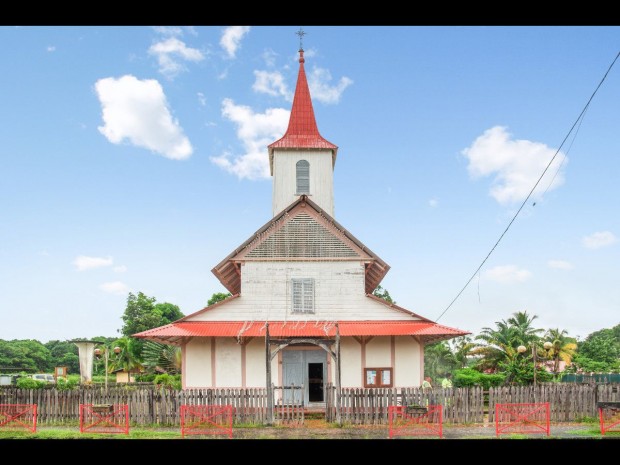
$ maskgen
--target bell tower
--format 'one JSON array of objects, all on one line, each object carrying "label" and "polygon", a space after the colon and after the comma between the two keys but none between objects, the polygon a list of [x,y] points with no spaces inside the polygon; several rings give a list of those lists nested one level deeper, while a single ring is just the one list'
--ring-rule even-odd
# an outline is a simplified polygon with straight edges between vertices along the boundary
[{"label": "bell tower", "polygon": [[270,171],[273,178],[273,217],[279,213],[302,195],[307,195],[329,215],[334,217],[333,174],[338,147],[325,139],[319,133],[315,118],[304,66],[304,50],[300,46],[299,55],[299,69],[295,92],[287,130],[283,137],[268,146],[269,153]]}]

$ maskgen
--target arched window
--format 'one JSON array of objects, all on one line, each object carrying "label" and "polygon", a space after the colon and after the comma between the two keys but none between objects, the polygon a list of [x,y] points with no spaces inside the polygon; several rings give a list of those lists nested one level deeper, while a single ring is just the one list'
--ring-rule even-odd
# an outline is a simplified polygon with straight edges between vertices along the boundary
[{"label": "arched window", "polygon": [[305,160],[301,160],[296,163],[296,192],[298,195],[305,194],[309,194],[309,162]]}]

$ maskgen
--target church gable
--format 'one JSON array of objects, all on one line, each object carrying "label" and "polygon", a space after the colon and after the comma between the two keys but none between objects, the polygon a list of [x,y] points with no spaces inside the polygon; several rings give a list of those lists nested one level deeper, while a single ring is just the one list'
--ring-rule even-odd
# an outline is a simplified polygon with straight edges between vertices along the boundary
[{"label": "church gable", "polygon": [[236,258],[247,260],[256,259],[260,260],[301,259],[367,259],[371,258],[345,236],[343,232],[327,221],[313,209],[309,209],[302,203],[300,207],[284,214],[281,218],[273,222],[266,232],[256,237]]},{"label": "church gable", "polygon": [[371,293],[388,271],[390,267],[305,195],[301,195],[299,199],[277,215],[215,267],[211,270],[215,275],[230,292],[234,294],[241,292],[241,263],[253,261],[361,261],[365,263],[365,293]]}]

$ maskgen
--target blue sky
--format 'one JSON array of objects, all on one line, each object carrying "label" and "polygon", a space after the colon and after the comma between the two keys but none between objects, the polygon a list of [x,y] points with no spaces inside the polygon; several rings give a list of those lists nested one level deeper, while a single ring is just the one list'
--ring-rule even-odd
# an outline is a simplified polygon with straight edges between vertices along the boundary
[{"label": "blue sky", "polygon": [[[140,292],[178,305],[186,315],[203,307],[212,293],[225,290],[209,270],[271,218],[271,179],[265,175],[267,144],[279,138],[286,128],[297,71],[297,27],[200,27],[0,27],[0,56],[6,65],[0,76],[0,285],[1,305],[0,338],[65,339],[117,334],[128,292]],[[323,136],[340,147],[335,172],[335,219],[392,266],[383,283],[399,304],[434,320],[444,310],[488,252],[551,157],[616,54],[620,40],[619,27],[305,27],[306,64],[318,125]],[[619,323],[620,151],[619,124],[620,70],[616,65],[597,94],[572,145],[566,145],[537,192],[479,275],[439,322],[474,332],[521,309],[537,315],[539,326],[565,328],[575,337]]]}]

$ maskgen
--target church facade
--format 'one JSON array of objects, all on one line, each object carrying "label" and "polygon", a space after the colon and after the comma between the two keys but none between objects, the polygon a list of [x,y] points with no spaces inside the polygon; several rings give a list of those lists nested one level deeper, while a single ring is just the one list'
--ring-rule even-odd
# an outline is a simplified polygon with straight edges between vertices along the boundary
[{"label": "church facade", "polygon": [[300,50],[299,71],[288,129],[282,138],[269,145],[268,154],[273,183],[273,218],[213,268],[212,272],[231,293],[231,297],[165,326],[135,334],[135,337],[181,346],[182,352],[182,388],[207,387],[253,387],[303,385],[305,404],[323,403],[325,386],[330,382],[339,387],[412,387],[421,385],[424,368],[424,344],[469,334],[465,331],[440,325],[415,313],[374,296],[373,292],[391,267],[334,219],[333,173],[339,148],[321,136],[316,123],[305,72],[303,50]]}]

